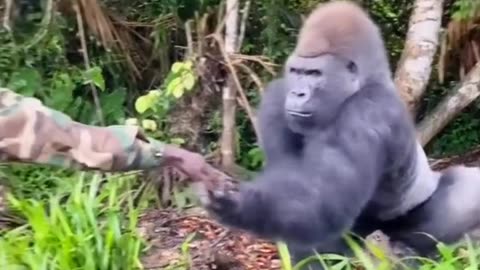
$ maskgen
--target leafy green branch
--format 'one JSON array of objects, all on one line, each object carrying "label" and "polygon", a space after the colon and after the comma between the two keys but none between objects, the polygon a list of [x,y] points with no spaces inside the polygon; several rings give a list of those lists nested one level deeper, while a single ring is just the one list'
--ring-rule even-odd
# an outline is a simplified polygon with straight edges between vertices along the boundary
[{"label": "leafy green branch", "polygon": [[[186,93],[193,90],[197,81],[197,77],[194,70],[193,62],[189,60],[181,62],[177,62],[173,64],[169,73],[160,89],[151,90],[148,93],[137,98],[135,102],[135,110],[140,114],[141,122],[141,127],[148,131],[156,132],[159,129],[157,123],[163,123],[168,113],[175,101],[181,98]],[[138,120],[131,118],[127,120],[128,124],[138,125]]]}]

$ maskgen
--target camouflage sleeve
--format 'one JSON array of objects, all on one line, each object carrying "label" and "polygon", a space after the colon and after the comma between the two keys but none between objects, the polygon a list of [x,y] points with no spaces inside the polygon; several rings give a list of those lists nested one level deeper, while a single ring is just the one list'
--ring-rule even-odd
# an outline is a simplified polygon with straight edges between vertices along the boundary
[{"label": "camouflage sleeve", "polygon": [[108,171],[121,171],[145,169],[161,166],[164,143],[148,138],[142,134],[138,128],[133,126],[116,126],[100,127],[85,125],[74,121],[66,115],[58,111],[47,108],[37,99],[20,95],[6,88],[0,88],[0,161],[14,161],[54,165],[79,169],[88,169]]}]

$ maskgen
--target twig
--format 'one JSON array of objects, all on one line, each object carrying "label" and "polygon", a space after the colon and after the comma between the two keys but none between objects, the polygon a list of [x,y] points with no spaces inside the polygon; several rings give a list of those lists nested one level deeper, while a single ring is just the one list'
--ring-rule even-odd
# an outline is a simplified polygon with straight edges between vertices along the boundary
[{"label": "twig", "polygon": [[261,80],[253,70],[246,65],[242,63],[237,63],[236,65],[244,69],[248,75],[249,75],[252,80],[257,86],[259,90],[259,91],[262,95],[264,91],[264,87],[263,84]]},{"label": "twig", "polygon": [[246,26],[247,21],[251,2],[250,0],[246,1],[246,2],[242,11],[242,17],[240,27],[240,32],[237,43],[237,51],[240,51],[244,39]]},{"label": "twig", "polygon": [[3,20],[3,26],[7,31],[11,32],[10,19],[10,17],[13,5],[13,1],[11,0],[5,0],[5,10]]},{"label": "twig", "polygon": [[187,20],[187,22],[185,22],[185,28],[187,43],[187,53],[189,57],[192,57],[193,55],[193,43],[191,25],[192,21],[191,20]]},{"label": "twig", "polygon": [[240,82],[230,58],[226,52],[224,47],[220,36],[216,34],[212,34],[210,37],[214,38],[217,42],[222,53],[222,55],[231,74],[240,95],[242,99],[246,106],[246,111],[252,124],[254,131],[256,135],[257,139],[260,139],[259,133],[259,129],[257,124],[256,117],[253,112],[243,89]]},{"label": "twig", "polygon": [[218,14],[217,16],[222,19],[220,19],[215,31],[213,32],[216,34],[221,34],[221,33],[225,26],[226,22],[227,15],[224,16],[223,12],[227,9],[224,7],[226,1],[222,1],[219,6]]},{"label": "twig", "polygon": [[47,2],[45,14],[42,20],[41,25],[41,30],[37,32],[30,42],[24,47],[27,49],[31,48],[34,46],[44,38],[48,32],[48,27],[50,23],[52,18],[53,8],[53,0],[48,0]]},{"label": "twig", "polygon": [[[74,9],[76,13],[76,17],[81,44],[81,48],[85,67],[88,71],[90,68],[88,53],[86,43],[85,34],[84,30],[82,17],[79,5],[77,1],[75,1],[73,5],[73,9]],[[95,86],[90,81],[90,85],[92,92],[96,109],[97,116],[99,120],[102,125],[106,125],[105,124],[97,90]]]},{"label": "twig", "polygon": [[235,54],[231,56],[234,59],[244,60],[253,62],[257,62],[259,64],[268,71],[271,75],[275,75],[276,73],[273,67],[278,67],[279,65],[274,63],[270,61],[270,59],[264,56],[250,55],[239,54]]}]

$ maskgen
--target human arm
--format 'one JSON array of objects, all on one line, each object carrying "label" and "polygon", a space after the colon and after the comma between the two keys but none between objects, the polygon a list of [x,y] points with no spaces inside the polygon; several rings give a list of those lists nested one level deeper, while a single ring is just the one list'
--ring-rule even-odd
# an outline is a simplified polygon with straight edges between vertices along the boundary
[{"label": "human arm", "polygon": [[137,127],[120,125],[104,127],[90,126],[76,122],[66,115],[43,105],[38,99],[22,96],[6,88],[0,88],[0,160],[45,164],[81,169],[87,169],[107,171],[123,171],[148,169],[171,164],[197,180],[207,180],[214,176],[221,174],[208,164],[201,155],[146,137]]}]

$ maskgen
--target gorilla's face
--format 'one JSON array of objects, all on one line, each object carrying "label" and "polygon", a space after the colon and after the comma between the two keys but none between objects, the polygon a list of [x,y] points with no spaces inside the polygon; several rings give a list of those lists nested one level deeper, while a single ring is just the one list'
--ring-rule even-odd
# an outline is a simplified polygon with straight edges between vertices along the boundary
[{"label": "gorilla's face", "polygon": [[304,134],[314,128],[321,128],[329,124],[334,118],[345,101],[359,90],[360,86],[360,78],[357,66],[354,62],[331,54],[325,54],[317,57],[307,58],[300,57],[293,55],[287,61],[285,69],[285,75],[287,83],[287,92],[285,102],[285,114],[289,128],[296,133]]}]

